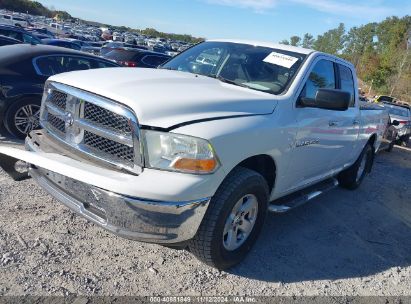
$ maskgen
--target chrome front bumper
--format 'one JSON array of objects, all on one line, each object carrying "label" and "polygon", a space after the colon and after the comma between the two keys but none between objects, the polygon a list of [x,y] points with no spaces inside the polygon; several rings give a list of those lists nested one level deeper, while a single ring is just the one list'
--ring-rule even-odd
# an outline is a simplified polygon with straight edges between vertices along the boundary
[{"label": "chrome front bumper", "polygon": [[54,197],[72,210],[101,227],[119,236],[134,240],[164,244],[180,243],[190,239],[194,236],[203,218],[211,198],[206,198],[193,201],[179,202],[169,202],[148,200],[140,198],[124,196],[104,190],[44,169],[31,166],[30,171],[31,176],[48,192]]}]

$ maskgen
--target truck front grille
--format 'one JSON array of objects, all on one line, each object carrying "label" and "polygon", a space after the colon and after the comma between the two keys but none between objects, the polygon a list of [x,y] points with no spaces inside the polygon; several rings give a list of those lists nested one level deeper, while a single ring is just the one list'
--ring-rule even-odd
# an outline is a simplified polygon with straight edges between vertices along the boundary
[{"label": "truck front grille", "polygon": [[84,144],[97,154],[103,153],[111,156],[111,158],[116,159],[121,162],[127,164],[132,165],[134,160],[134,152],[133,148],[128,146],[109,139],[103,137],[84,130]]},{"label": "truck front grille", "polygon": [[61,133],[65,133],[65,124],[64,120],[50,113],[48,115],[48,122],[51,127],[55,130]]},{"label": "truck front grille", "polygon": [[139,129],[136,117],[130,109],[108,99],[68,86],[57,83],[49,83],[43,101],[41,116],[41,124],[50,134],[77,150],[88,159],[91,157],[101,161],[135,173],[141,172],[142,164],[142,157],[140,152],[139,135]]},{"label": "truck front grille", "polygon": [[57,91],[52,91],[50,98],[50,102],[51,102],[59,108],[65,110],[66,106],[66,104],[67,94]]},{"label": "truck front grille", "polygon": [[86,103],[84,107],[84,119],[85,119],[91,122],[110,129],[113,131],[119,132],[123,134],[131,134],[131,128],[128,119],[125,117],[110,111],[94,104],[90,103]]}]

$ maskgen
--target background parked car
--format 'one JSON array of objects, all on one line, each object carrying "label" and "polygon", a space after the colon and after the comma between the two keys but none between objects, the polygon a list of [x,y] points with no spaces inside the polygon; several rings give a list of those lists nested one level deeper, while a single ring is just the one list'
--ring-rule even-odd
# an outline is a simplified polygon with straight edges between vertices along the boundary
[{"label": "background parked car", "polygon": [[42,39],[54,39],[55,37],[55,35],[50,31],[45,28],[28,28],[30,29],[25,29],[29,32],[41,40]]},{"label": "background parked car", "polygon": [[383,95],[379,95],[381,96],[377,96],[374,100],[374,102],[385,102],[392,103],[395,99],[394,97]]},{"label": "background parked car", "polygon": [[48,77],[59,73],[80,70],[111,67],[118,67],[119,65],[111,61],[95,56],[76,51],[53,46],[37,45],[12,45],[0,47],[0,124],[5,126],[8,131],[17,138],[24,138],[28,132],[39,127],[39,113],[44,84]]},{"label": "background parked car", "polygon": [[160,65],[167,61],[172,57],[164,54],[150,51],[146,50],[133,49],[129,48],[121,48],[110,51],[103,57],[112,60],[124,66],[131,67],[152,68],[156,68]]},{"label": "background parked car", "polygon": [[388,110],[390,116],[390,120],[392,124],[394,124],[397,130],[398,134],[398,144],[403,145],[407,144],[411,135],[411,112],[408,106],[399,105],[390,103],[384,103],[384,105]]},{"label": "background parked car", "polygon": [[2,14],[0,16],[0,24],[4,24],[16,26],[21,27],[27,27],[28,25],[28,23],[26,19],[14,15]]},{"label": "background parked car", "polygon": [[59,39],[43,39],[42,42],[44,44],[49,45],[62,47],[75,50],[81,50],[81,46],[77,43],[72,41]]},{"label": "background parked car", "polygon": [[13,38],[18,40],[24,43],[33,44],[42,44],[41,40],[39,39],[29,32],[25,30],[20,27],[5,25],[0,25],[0,35],[1,35]]},{"label": "background parked car", "polygon": [[15,44],[20,44],[21,42],[19,40],[9,37],[1,35],[0,36],[0,46],[10,45]]},{"label": "background parked car", "polygon": [[139,46],[125,43],[121,42],[110,42],[102,46],[100,53],[101,56],[104,56],[109,52],[115,49],[118,49],[126,47],[129,48],[141,49],[145,49],[146,50],[147,48],[143,46]]},{"label": "background parked car", "polygon": [[87,42],[83,44],[81,48],[81,51],[89,53],[96,55],[100,55],[100,52],[104,42]]},{"label": "background parked car", "polygon": [[160,53],[166,53],[166,52],[168,49],[162,44],[157,44],[153,46],[152,49],[154,51]]}]

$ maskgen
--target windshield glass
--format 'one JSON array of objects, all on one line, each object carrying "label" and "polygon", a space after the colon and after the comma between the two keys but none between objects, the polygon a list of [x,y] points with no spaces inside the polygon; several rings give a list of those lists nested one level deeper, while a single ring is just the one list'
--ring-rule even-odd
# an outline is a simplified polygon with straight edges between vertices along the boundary
[{"label": "windshield glass", "polygon": [[225,82],[273,94],[280,94],[285,90],[295,75],[305,57],[303,54],[265,47],[225,42],[204,42],[193,47],[175,57],[162,66],[161,68],[181,71],[213,77]]},{"label": "windshield glass", "polygon": [[409,115],[409,110],[408,110],[404,108],[396,107],[392,107],[388,109],[390,114],[399,116],[408,117]]},{"label": "windshield glass", "polygon": [[387,96],[380,96],[378,100],[384,102],[384,101],[388,102],[392,102],[394,99],[394,98]]}]

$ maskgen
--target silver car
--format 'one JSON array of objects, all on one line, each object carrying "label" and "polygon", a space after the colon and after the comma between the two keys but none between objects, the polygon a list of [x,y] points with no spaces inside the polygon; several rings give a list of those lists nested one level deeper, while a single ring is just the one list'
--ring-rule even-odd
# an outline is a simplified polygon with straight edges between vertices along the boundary
[{"label": "silver car", "polygon": [[396,128],[398,132],[398,144],[407,144],[409,140],[411,133],[411,112],[409,107],[400,105],[392,104],[383,104],[388,110],[390,117],[391,122]]}]

